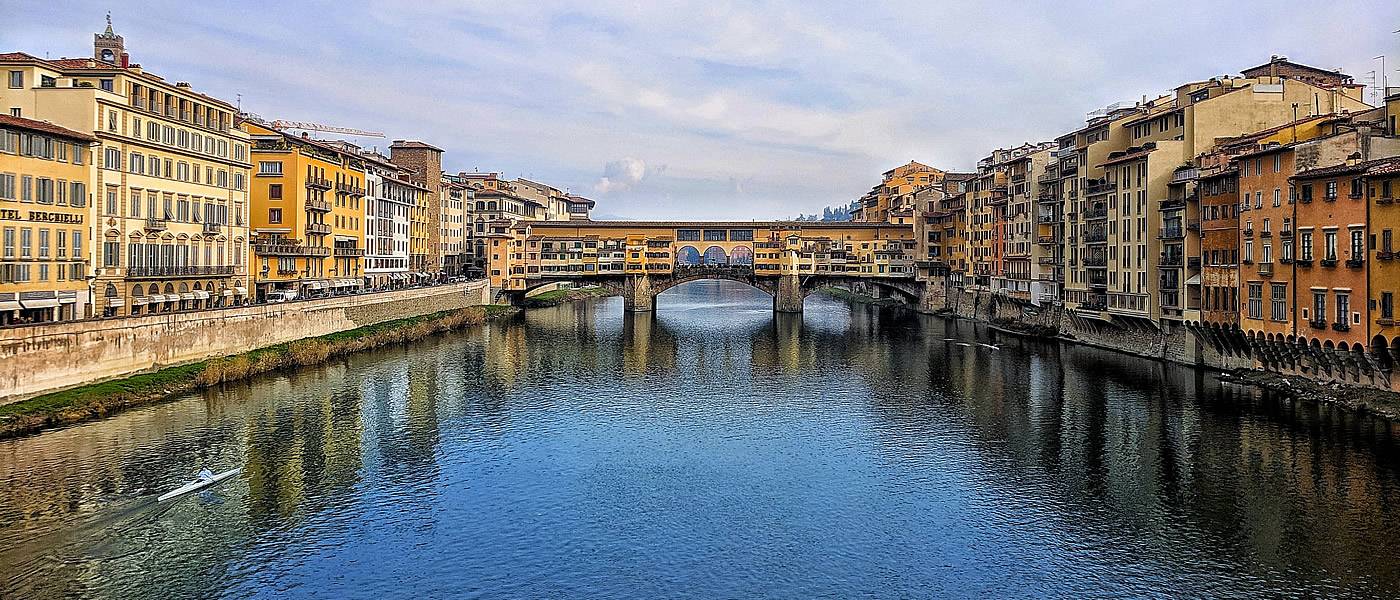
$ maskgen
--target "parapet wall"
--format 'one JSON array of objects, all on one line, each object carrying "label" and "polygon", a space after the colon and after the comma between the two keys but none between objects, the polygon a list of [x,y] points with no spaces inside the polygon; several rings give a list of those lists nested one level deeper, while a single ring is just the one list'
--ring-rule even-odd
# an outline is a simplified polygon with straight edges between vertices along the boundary
[{"label": "parapet wall", "polygon": [[12,402],[47,392],[237,353],[316,336],[320,336],[387,321],[486,304],[490,302],[490,290],[485,280],[455,284],[292,302],[212,310],[66,322],[0,329],[0,403]]},{"label": "parapet wall", "polygon": [[1165,323],[1158,325],[1135,319],[1106,320],[1078,315],[1060,305],[1037,306],[1013,298],[945,285],[938,277],[926,282],[928,289],[919,309],[928,312],[1000,324],[1013,329],[1024,329],[1034,325],[1042,332],[1055,331],[1063,340],[1181,364],[1224,370],[1256,369],[1328,383],[1341,382],[1390,390],[1398,383],[1393,380],[1397,359],[1388,348],[1364,352],[1304,345],[1285,338],[1270,339],[1248,336],[1239,330],[1191,323]]}]

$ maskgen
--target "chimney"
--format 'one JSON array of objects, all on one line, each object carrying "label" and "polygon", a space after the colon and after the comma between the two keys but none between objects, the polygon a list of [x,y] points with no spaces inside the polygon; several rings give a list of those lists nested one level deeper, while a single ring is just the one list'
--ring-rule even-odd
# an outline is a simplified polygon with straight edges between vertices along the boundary
[{"label": "chimney", "polygon": [[1361,162],[1361,152],[1355,152],[1348,156],[1345,162],[1346,166],[1355,166]]}]

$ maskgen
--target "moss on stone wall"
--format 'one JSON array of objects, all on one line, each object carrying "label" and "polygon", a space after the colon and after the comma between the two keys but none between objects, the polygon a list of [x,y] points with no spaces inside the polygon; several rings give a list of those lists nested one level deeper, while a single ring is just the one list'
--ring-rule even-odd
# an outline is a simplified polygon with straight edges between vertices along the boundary
[{"label": "moss on stone wall", "polygon": [[127,408],[154,403],[174,396],[276,370],[319,364],[331,358],[365,350],[419,339],[433,334],[481,324],[491,319],[515,313],[518,309],[509,306],[489,305],[465,308],[394,320],[317,337],[271,346],[233,355],[46,394],[13,404],[0,405],[0,438],[11,437],[102,417]]}]

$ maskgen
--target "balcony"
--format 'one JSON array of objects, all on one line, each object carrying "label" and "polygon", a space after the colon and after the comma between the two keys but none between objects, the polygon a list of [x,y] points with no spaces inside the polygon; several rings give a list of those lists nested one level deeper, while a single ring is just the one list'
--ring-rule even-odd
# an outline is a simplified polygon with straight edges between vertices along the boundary
[{"label": "balcony", "polygon": [[364,255],[364,248],[336,246],[334,249],[334,255],[337,257],[359,257]]},{"label": "balcony", "polygon": [[1085,221],[1105,219],[1107,218],[1107,205],[1096,205],[1084,211],[1083,217]]},{"label": "balcony", "polygon": [[222,224],[218,223],[209,223],[207,222],[203,224],[202,229],[203,234],[208,235],[216,235],[220,233],[222,229]]},{"label": "balcony", "polygon": [[235,271],[235,266],[139,266],[126,268],[126,277],[131,278],[160,278],[229,275],[233,275]]},{"label": "balcony", "polygon": [[1184,230],[1179,226],[1177,227],[1171,227],[1165,228],[1158,234],[1158,239],[1165,240],[1180,240],[1185,238]]},{"label": "balcony", "polygon": [[1294,264],[1298,266],[1311,267],[1313,263],[1313,259],[1309,257],[1307,258],[1298,258],[1294,260]]},{"label": "balcony", "polygon": [[1200,269],[1202,265],[1201,257],[1191,257],[1187,259],[1187,267],[1193,269]]},{"label": "balcony", "polygon": [[1364,267],[1364,259],[1360,258],[1353,258],[1346,261],[1346,266],[1349,268],[1358,269]]},{"label": "balcony", "polygon": [[1084,239],[1087,244],[1099,244],[1107,242],[1107,235],[1106,231],[1092,231],[1085,234]]},{"label": "balcony", "polygon": [[1059,202],[1060,199],[1058,195],[1054,194],[1039,194],[1036,200],[1040,203],[1054,203]]},{"label": "balcony", "polygon": [[307,233],[318,234],[328,234],[332,231],[330,225],[323,223],[308,223],[305,227]]},{"label": "balcony", "polygon": [[1096,181],[1088,184],[1085,188],[1085,192],[1086,196],[1093,196],[1116,192],[1118,188],[1117,183]]},{"label": "balcony", "polygon": [[1053,245],[1058,244],[1058,240],[1053,236],[1038,236],[1037,243],[1041,245]]},{"label": "balcony", "polygon": [[306,185],[308,188],[317,189],[330,190],[332,187],[332,182],[328,179],[316,176],[309,176],[306,180]]},{"label": "balcony", "polygon": [[1293,229],[1286,227],[1279,231],[1279,237],[1284,238],[1289,238],[1293,237]]},{"label": "balcony", "polygon": [[1038,222],[1042,224],[1052,224],[1056,223],[1061,222],[1062,219],[1056,215],[1045,215],[1043,214],[1038,216]]},{"label": "balcony", "polygon": [[1083,260],[1085,267],[1103,268],[1107,266],[1107,258],[1103,256],[1086,256]]},{"label": "balcony", "polygon": [[1379,317],[1375,320],[1376,324],[1381,326],[1386,327],[1394,325],[1394,321],[1393,317],[1381,316],[1383,317]]},{"label": "balcony", "polygon": [[1330,326],[1334,331],[1343,332],[1349,331],[1350,327],[1348,323],[1342,322],[1335,322]]},{"label": "balcony", "polygon": [[256,255],[276,256],[280,255],[287,256],[302,256],[325,257],[330,255],[330,248],[315,246],[306,246],[298,243],[282,242],[255,242],[251,245]]},{"label": "balcony", "polygon": [[1394,198],[1391,196],[1380,196],[1375,199],[1375,204],[1380,205],[1390,205],[1394,203]]},{"label": "balcony", "polygon": [[1338,262],[1336,258],[1326,258],[1319,261],[1320,266],[1325,267],[1336,267]]},{"label": "balcony", "polygon": [[1390,260],[1394,258],[1394,253],[1389,250],[1383,250],[1377,251],[1376,258],[1379,260]]},{"label": "balcony", "polygon": [[168,227],[168,221],[165,219],[153,217],[147,217],[145,225],[145,229],[155,231],[165,231]]},{"label": "balcony", "polygon": [[348,182],[336,182],[334,186],[337,192],[354,196],[363,196],[365,192],[363,188]]},{"label": "balcony", "polygon": [[1160,256],[1159,261],[1160,266],[1165,267],[1180,267],[1183,263],[1183,258],[1181,255],[1173,254],[1165,254]]},{"label": "balcony", "polygon": [[1271,238],[1273,233],[1269,230],[1264,230],[1260,232],[1260,237],[1263,238]]},{"label": "balcony", "polygon": [[1159,210],[1169,210],[1181,208],[1184,208],[1186,203],[1184,199],[1180,198],[1170,198],[1159,201]]},{"label": "balcony", "polygon": [[1052,256],[1044,256],[1037,259],[1038,264],[1047,265],[1059,265],[1063,264],[1062,259]]},{"label": "balcony", "polygon": [[1246,237],[1254,237],[1254,230],[1251,226],[1241,230],[1242,235]]},{"label": "balcony", "polygon": [[305,210],[310,211],[328,213],[332,211],[332,207],[330,203],[322,200],[307,199],[305,203]]},{"label": "balcony", "polygon": [[1280,264],[1292,264],[1294,261],[1294,259],[1285,256],[1279,258],[1277,262]]},{"label": "balcony", "polygon": [[1327,329],[1327,323],[1325,320],[1315,319],[1308,322],[1308,323],[1311,328],[1318,329]]}]

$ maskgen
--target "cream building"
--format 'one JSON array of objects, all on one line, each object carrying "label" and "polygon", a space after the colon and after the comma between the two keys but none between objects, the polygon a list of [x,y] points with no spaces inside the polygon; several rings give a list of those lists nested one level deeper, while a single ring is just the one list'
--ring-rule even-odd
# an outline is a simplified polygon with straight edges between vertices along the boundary
[{"label": "cream building", "polygon": [[46,121],[77,131],[93,133],[99,141],[90,164],[95,223],[92,245],[96,314],[109,316],[211,308],[244,302],[247,296],[249,137],[234,126],[235,106],[195,91],[188,83],[168,81],[130,62],[122,37],[114,33],[109,22],[106,32],[95,35],[92,58],[41,59],[24,53],[0,54],[0,71],[5,71],[8,85],[0,89],[0,105],[14,115]]}]

